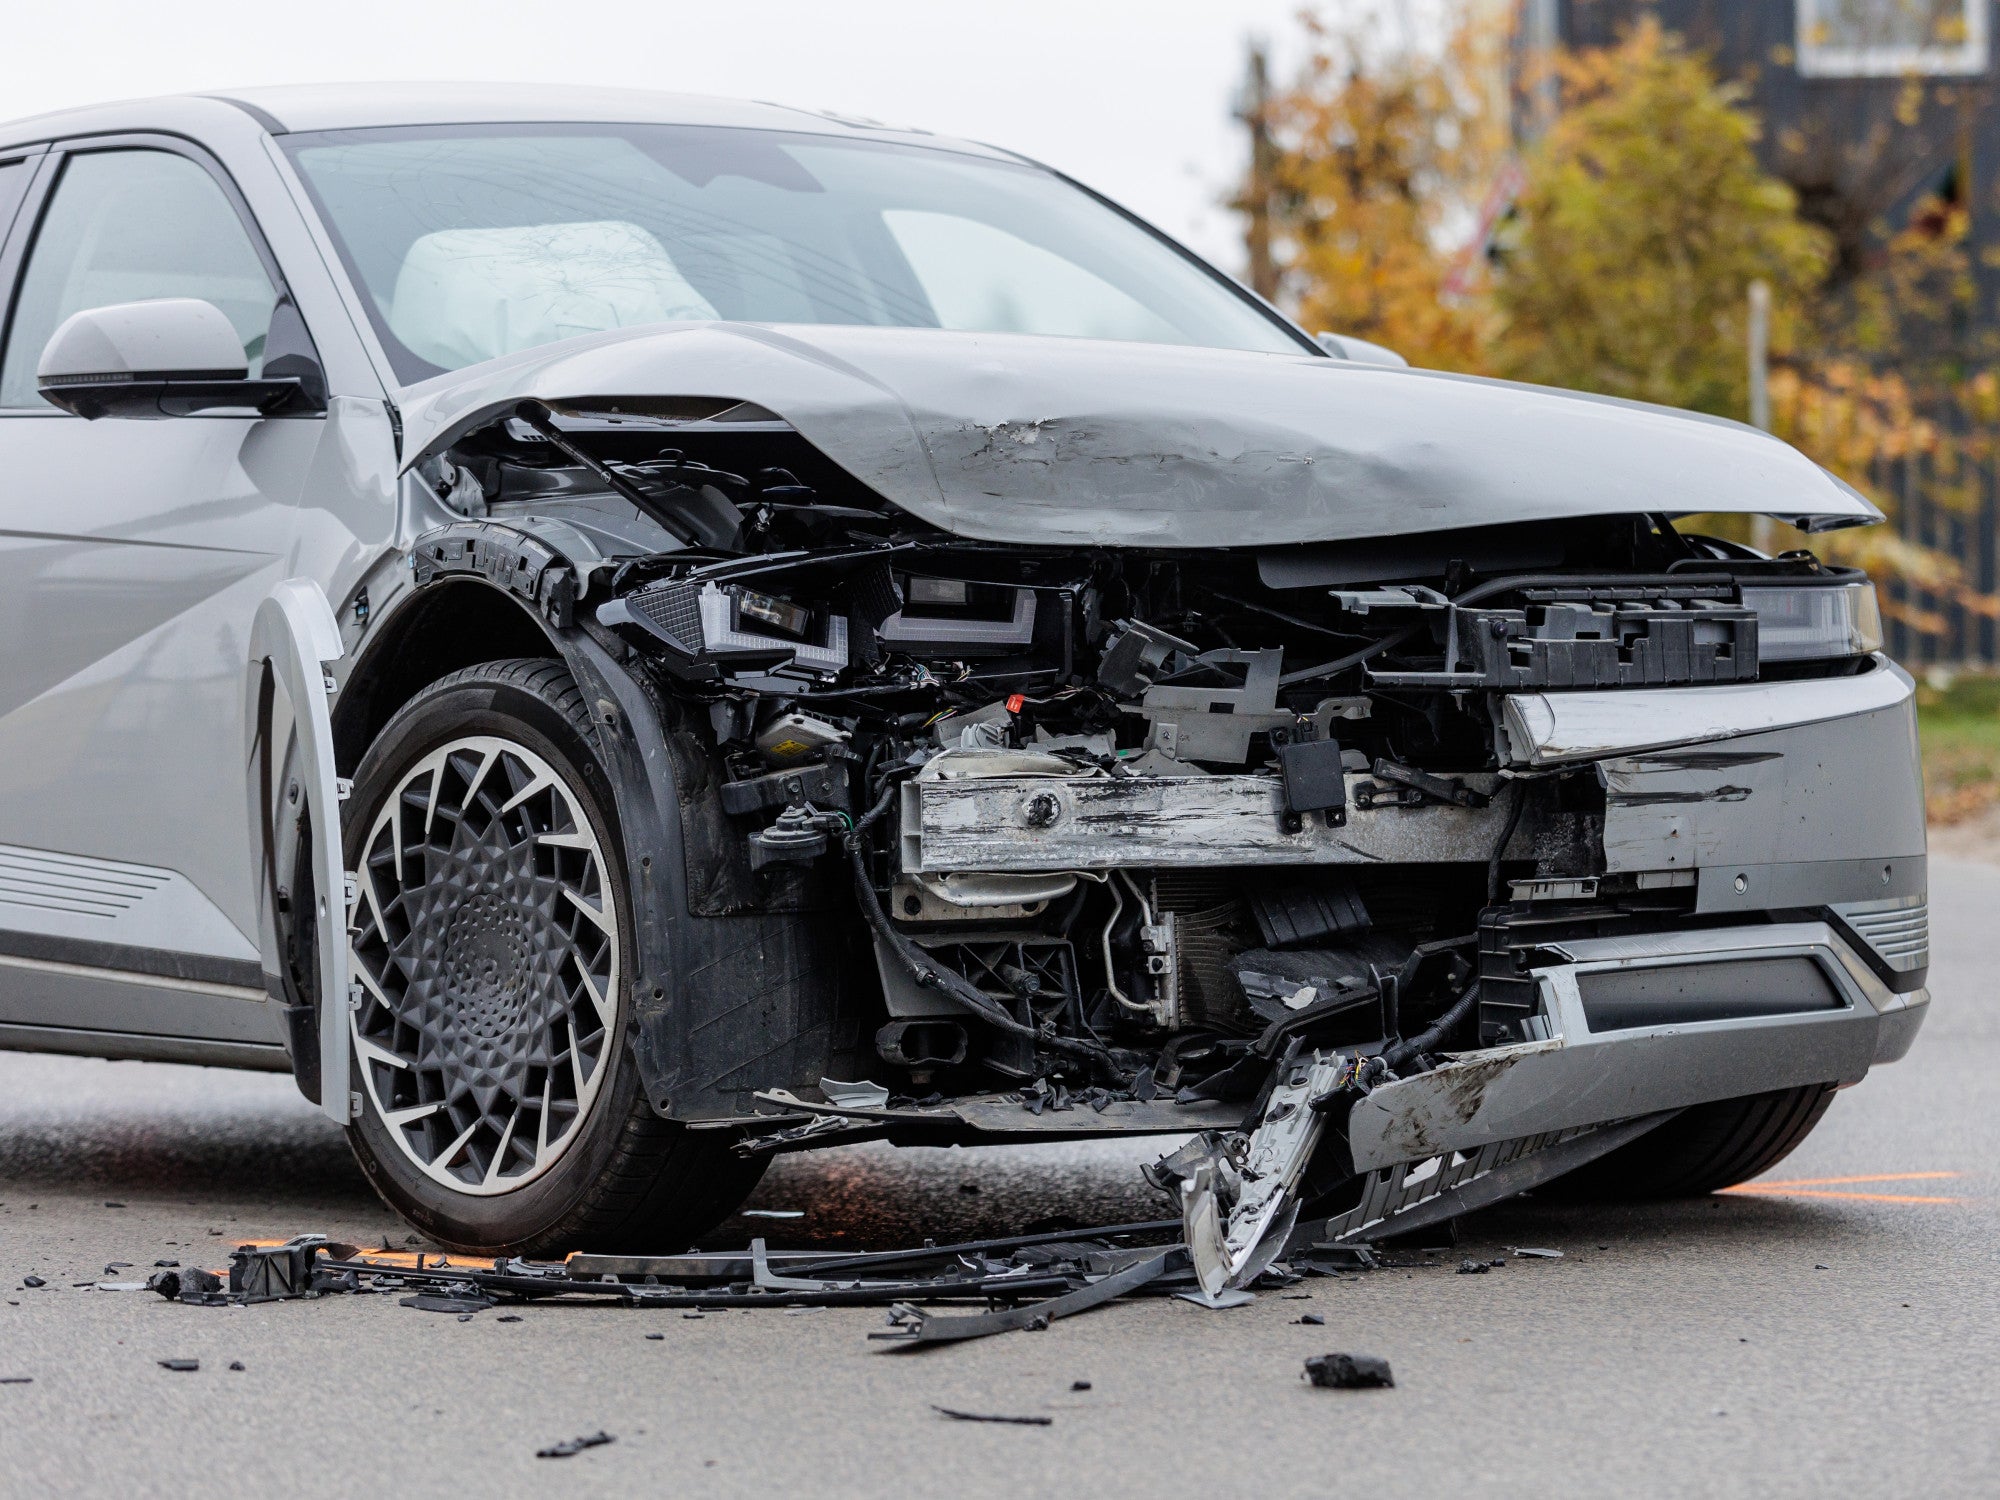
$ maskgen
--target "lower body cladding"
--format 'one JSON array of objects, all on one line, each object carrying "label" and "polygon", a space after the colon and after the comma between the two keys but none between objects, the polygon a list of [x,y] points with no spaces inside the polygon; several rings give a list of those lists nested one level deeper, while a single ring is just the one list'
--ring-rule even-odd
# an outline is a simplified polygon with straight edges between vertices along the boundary
[{"label": "lower body cladding", "polygon": [[[1928,1004],[1923,820],[1910,678],[1881,660],[1848,677],[1663,691],[1522,694],[1503,701],[1495,718],[1506,724],[1500,772],[1393,796],[1353,766],[1338,811],[1299,811],[1283,775],[1121,776],[1017,753],[942,756],[901,788],[898,889],[915,943],[935,953],[1005,938],[1007,929],[1082,882],[1136,904],[1157,980],[1145,997],[1164,1031],[1198,1025],[1203,974],[1217,970],[1199,946],[1214,935],[1158,894],[1199,875],[1265,891],[1257,903],[1264,943],[1284,924],[1283,888],[1333,890],[1310,903],[1322,934],[1223,963],[1287,1046],[1266,1056],[1266,1076],[1235,1131],[1211,1130],[1160,1163],[1155,1176],[1180,1194],[1187,1236],[1205,1289],[1219,1295],[1291,1250],[1390,1237],[1545,1182],[1658,1130],[1684,1110],[1857,1082],[1909,1048]],[[1397,1020],[1395,985],[1363,941],[1344,977],[1318,946],[1338,948],[1341,892],[1370,897],[1415,872],[1443,888],[1452,870],[1512,900],[1490,900],[1477,914],[1478,937],[1415,946],[1424,951],[1477,949],[1477,975]],[[1330,1041],[1308,1018],[1339,1010],[1339,986],[1372,981],[1385,1019],[1381,1042]],[[950,1012],[881,953],[889,1012],[906,1026]],[[1131,1128],[1171,1129],[1176,1106],[1122,1104]],[[1217,1090],[1182,1129],[1209,1125]],[[1095,948],[1095,933],[1072,933],[1078,953]]]}]

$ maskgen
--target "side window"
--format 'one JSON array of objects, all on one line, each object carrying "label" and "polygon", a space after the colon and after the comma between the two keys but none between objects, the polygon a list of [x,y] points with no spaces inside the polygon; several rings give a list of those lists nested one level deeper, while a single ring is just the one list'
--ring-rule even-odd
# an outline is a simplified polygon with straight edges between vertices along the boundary
[{"label": "side window", "polygon": [[243,342],[251,376],[260,374],[277,294],[249,234],[227,196],[201,165],[171,152],[135,149],[79,154],[67,160],[30,249],[0,367],[0,408],[44,407],[34,381],[41,351],[62,321],[80,309],[174,296],[209,300],[226,314]]}]

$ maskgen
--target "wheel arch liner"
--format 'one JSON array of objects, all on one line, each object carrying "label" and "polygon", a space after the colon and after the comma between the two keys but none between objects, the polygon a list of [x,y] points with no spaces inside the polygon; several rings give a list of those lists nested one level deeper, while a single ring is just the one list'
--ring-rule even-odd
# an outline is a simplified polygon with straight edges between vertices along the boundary
[{"label": "wheel arch liner", "polygon": [[837,921],[822,913],[751,911],[693,914],[690,875],[723,858],[722,851],[699,847],[687,837],[705,800],[715,793],[700,782],[701,769],[670,738],[660,704],[598,641],[580,630],[557,632],[555,639],[590,707],[600,758],[614,791],[622,834],[636,959],[631,984],[636,1057],[647,1096],[659,1114],[681,1120],[729,1119],[751,1114],[751,1094],[762,1087],[814,1085],[830,1066],[843,1003],[846,964]]}]

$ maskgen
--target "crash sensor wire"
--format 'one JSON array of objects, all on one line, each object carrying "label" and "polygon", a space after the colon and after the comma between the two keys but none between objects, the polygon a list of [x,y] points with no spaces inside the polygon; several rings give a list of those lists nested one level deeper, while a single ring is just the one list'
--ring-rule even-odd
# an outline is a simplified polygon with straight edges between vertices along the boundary
[{"label": "crash sensor wire", "polygon": [[1327,663],[1285,674],[1279,678],[1279,687],[1283,688],[1332,676],[1361,664],[1408,641],[1425,628],[1421,622],[1403,628],[1359,651]]}]

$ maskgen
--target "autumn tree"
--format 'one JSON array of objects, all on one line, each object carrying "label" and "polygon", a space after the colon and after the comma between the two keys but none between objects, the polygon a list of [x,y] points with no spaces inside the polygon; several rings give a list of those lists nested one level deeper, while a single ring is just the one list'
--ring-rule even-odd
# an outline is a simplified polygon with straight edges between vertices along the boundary
[{"label": "autumn tree", "polygon": [[1446,293],[1456,265],[1451,231],[1477,204],[1507,152],[1503,75],[1504,11],[1488,3],[1455,8],[1441,47],[1384,44],[1385,19],[1378,6],[1344,5],[1337,16],[1304,16],[1310,48],[1303,70],[1290,85],[1248,100],[1244,112],[1253,140],[1253,166],[1234,203],[1248,218],[1253,274],[1307,327],[1337,331],[1387,344],[1421,366],[1474,371],[1483,365],[1490,318],[1480,298]]},{"label": "autumn tree", "polygon": [[1650,19],[1633,28],[1618,46],[1569,54],[1559,61],[1564,109],[1525,158],[1525,185],[1493,298],[1501,323],[1493,364],[1507,375],[1741,418],[1746,414],[1746,290],[1754,280],[1770,284],[1781,316],[1780,341],[1828,267],[1830,236],[1800,218],[1792,189],[1760,168],[1754,151],[1760,127],[1735,86],[1717,81],[1704,62]]}]

